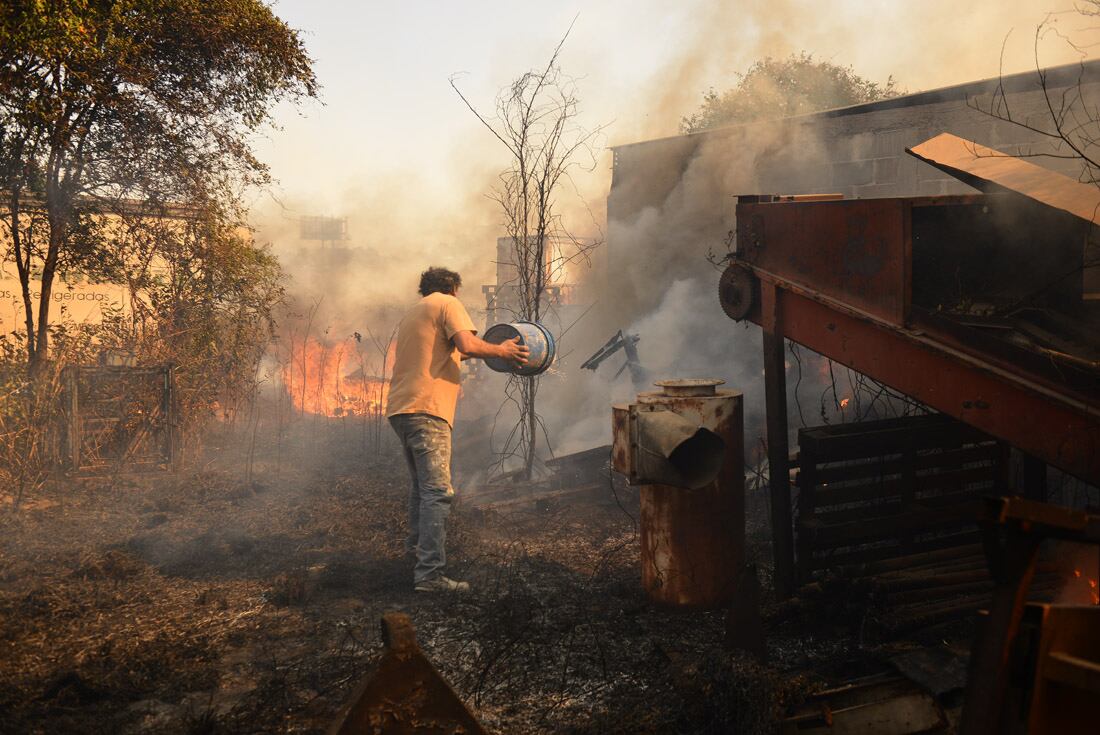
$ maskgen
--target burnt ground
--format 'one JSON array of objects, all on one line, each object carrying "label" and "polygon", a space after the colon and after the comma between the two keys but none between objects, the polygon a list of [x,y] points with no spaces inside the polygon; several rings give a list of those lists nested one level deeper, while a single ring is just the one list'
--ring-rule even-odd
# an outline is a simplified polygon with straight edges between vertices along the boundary
[{"label": "burnt ground", "polygon": [[[258,458],[251,481],[245,481],[242,460],[228,451],[178,472],[78,480],[45,491],[26,508],[0,511],[0,729],[4,732],[177,732],[194,733],[323,732],[380,649],[379,616],[394,609],[410,614],[424,651],[489,730],[498,733],[772,732],[780,715],[812,686],[875,670],[886,652],[864,641],[859,610],[848,607],[800,615],[765,601],[768,664],[723,649],[724,617],[719,613],[661,611],[648,603],[640,590],[635,496],[573,499],[496,511],[459,501],[451,518],[449,546],[452,575],[473,583],[471,595],[414,595],[410,564],[403,556],[406,468],[393,456],[367,456],[321,431],[304,451]],[[767,587],[766,535],[756,522],[749,548]]]}]

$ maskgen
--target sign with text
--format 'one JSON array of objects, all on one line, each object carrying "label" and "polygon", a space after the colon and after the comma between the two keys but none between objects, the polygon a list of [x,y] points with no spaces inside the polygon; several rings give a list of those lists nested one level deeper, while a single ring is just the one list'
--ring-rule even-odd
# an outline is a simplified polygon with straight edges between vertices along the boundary
[{"label": "sign with text", "polygon": [[[84,282],[70,285],[58,279],[54,285],[51,295],[51,321],[67,321],[78,323],[96,324],[102,321],[104,309],[125,309],[127,302],[126,289],[121,285]],[[25,323],[24,304],[19,279],[1,278],[0,283],[0,333],[4,334],[21,329]],[[40,296],[37,279],[33,279],[30,294],[36,320]]]}]

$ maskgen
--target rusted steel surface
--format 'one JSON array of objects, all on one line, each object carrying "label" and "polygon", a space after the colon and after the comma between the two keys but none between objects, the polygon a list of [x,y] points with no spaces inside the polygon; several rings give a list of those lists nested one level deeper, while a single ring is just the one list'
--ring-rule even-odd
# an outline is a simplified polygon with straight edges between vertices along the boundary
[{"label": "rusted steel surface", "polygon": [[1096,186],[1082,183],[1038,165],[948,133],[944,133],[906,151],[910,154],[982,191],[988,192],[1005,191],[1015,192],[1047,206],[1067,212],[1092,223],[1100,212],[1100,190]]},{"label": "rusted steel surface", "polygon": [[693,489],[656,484],[644,484],[640,487],[642,583],[652,600],[672,606],[705,608],[721,606],[731,598],[744,565],[744,464],[742,396],[738,391],[712,390],[712,395],[669,396],[659,391],[641,393],[636,404],[613,407],[613,465],[634,483],[640,480],[633,463],[639,448],[631,446],[636,437],[632,430],[630,417],[647,412],[670,411],[720,436],[725,445],[723,461],[716,480],[701,488]]},{"label": "rusted steel surface", "polygon": [[[829,304],[788,288],[778,289],[786,337],[981,430],[1094,485],[1100,485],[1100,407],[1079,402],[937,341],[933,336],[913,330],[896,329],[836,304]],[[754,321],[761,319],[759,313],[749,316]],[[770,277],[757,271],[764,281]]]},{"label": "rusted steel surface", "polygon": [[901,325],[906,317],[909,283],[907,242],[909,210],[903,199],[770,203],[739,203],[737,218],[738,261],[769,272],[780,274],[814,289],[825,296],[837,298],[886,322]]},{"label": "rusted steel surface", "polygon": [[641,553],[643,586],[653,600],[681,607],[714,607],[722,605],[732,597],[744,563],[744,483],[743,410],[741,393],[733,391],[719,391],[712,397],[668,397],[658,393],[641,394],[638,399],[652,409],[665,409],[694,420],[718,434],[726,444],[725,458],[717,480],[702,489],[690,490],[660,485],[642,486],[640,490],[641,514]]},{"label": "rusted steel surface", "polygon": [[772,283],[763,283],[760,289],[760,320],[762,331],[765,383],[767,446],[769,469],[769,482],[774,568],[774,586],[779,599],[785,599],[794,592],[795,582],[791,488],[789,473],[789,437],[786,389],[785,347],[783,319],[777,290]]},{"label": "rusted steel surface", "polygon": [[359,685],[329,731],[329,735],[466,735],[488,735],[447,683],[427,659],[417,644],[414,629],[408,616],[401,613],[386,613],[381,622],[385,649],[374,669]]},{"label": "rusted steel surface", "polygon": [[[1100,543],[1100,516],[1016,497],[987,498],[981,517],[988,563],[995,585],[989,611],[974,641],[968,668],[968,687],[959,729],[960,735],[992,735],[1006,731],[1021,714],[1018,697],[1005,697],[1011,685],[1012,659],[1017,649],[1027,594],[1036,570],[1036,561],[1040,542],[1049,538],[1088,544]],[[1057,732],[1087,732],[1092,724],[1091,720],[1073,719]],[[1100,653],[1100,646],[1090,646],[1082,652]],[[1028,732],[1056,730],[1033,729]]]},{"label": "rusted steel surface", "polygon": [[1062,735],[1066,733],[1094,731],[1096,720],[1096,698],[1100,693],[1100,606],[1045,605],[1029,604],[1025,611],[1023,625],[1034,630],[1037,642],[1027,658],[1035,668],[1028,680],[1031,689],[1027,732],[1031,735]]}]

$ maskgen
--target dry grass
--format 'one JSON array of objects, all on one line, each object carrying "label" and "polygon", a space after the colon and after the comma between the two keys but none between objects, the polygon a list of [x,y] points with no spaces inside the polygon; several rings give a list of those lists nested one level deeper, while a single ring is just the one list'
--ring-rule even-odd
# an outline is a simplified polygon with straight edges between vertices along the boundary
[{"label": "dry grass", "polygon": [[[249,484],[229,455],[208,469],[109,482],[87,481],[51,493],[36,509],[0,513],[0,723],[10,732],[322,732],[381,646],[376,623],[387,609],[409,612],[425,652],[490,729],[502,733],[567,732],[770,732],[778,710],[805,682],[723,652],[721,614],[676,614],[653,609],[640,592],[632,506],[544,504],[536,511],[506,514],[457,504],[449,544],[453,574],[475,585],[470,596],[415,597],[402,550],[406,481],[401,461],[361,461],[348,452],[312,450],[292,459],[259,460]],[[808,646],[794,646],[804,667]]]}]

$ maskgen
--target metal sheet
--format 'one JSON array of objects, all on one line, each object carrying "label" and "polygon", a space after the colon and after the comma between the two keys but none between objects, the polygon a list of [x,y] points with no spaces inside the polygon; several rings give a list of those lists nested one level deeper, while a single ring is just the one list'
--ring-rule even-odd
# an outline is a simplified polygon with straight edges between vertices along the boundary
[{"label": "metal sheet", "polygon": [[1096,186],[1085,184],[1031,162],[947,133],[943,133],[906,151],[917,158],[984,192],[1008,191],[1017,193],[1050,207],[1067,212],[1092,223],[1100,212],[1100,190]]},{"label": "metal sheet", "polygon": [[807,202],[755,203],[740,202],[737,209],[737,259],[833,298],[840,299],[887,322],[900,325],[905,321],[909,290],[908,256],[909,209],[906,199]]},{"label": "metal sheet", "polygon": [[485,730],[423,654],[416,641],[415,631],[408,616],[402,613],[386,613],[382,619],[382,632],[386,647],[372,672],[364,678],[329,729],[329,735],[358,735],[364,733],[384,733],[388,735],[456,735],[487,735]]},{"label": "metal sheet", "polygon": [[[778,289],[786,337],[1007,442],[1092,484],[1100,484],[1100,416],[1095,409],[1080,405],[970,356],[948,348],[917,332],[894,329],[786,289]],[[761,318],[758,312],[750,317],[755,322]]]}]

